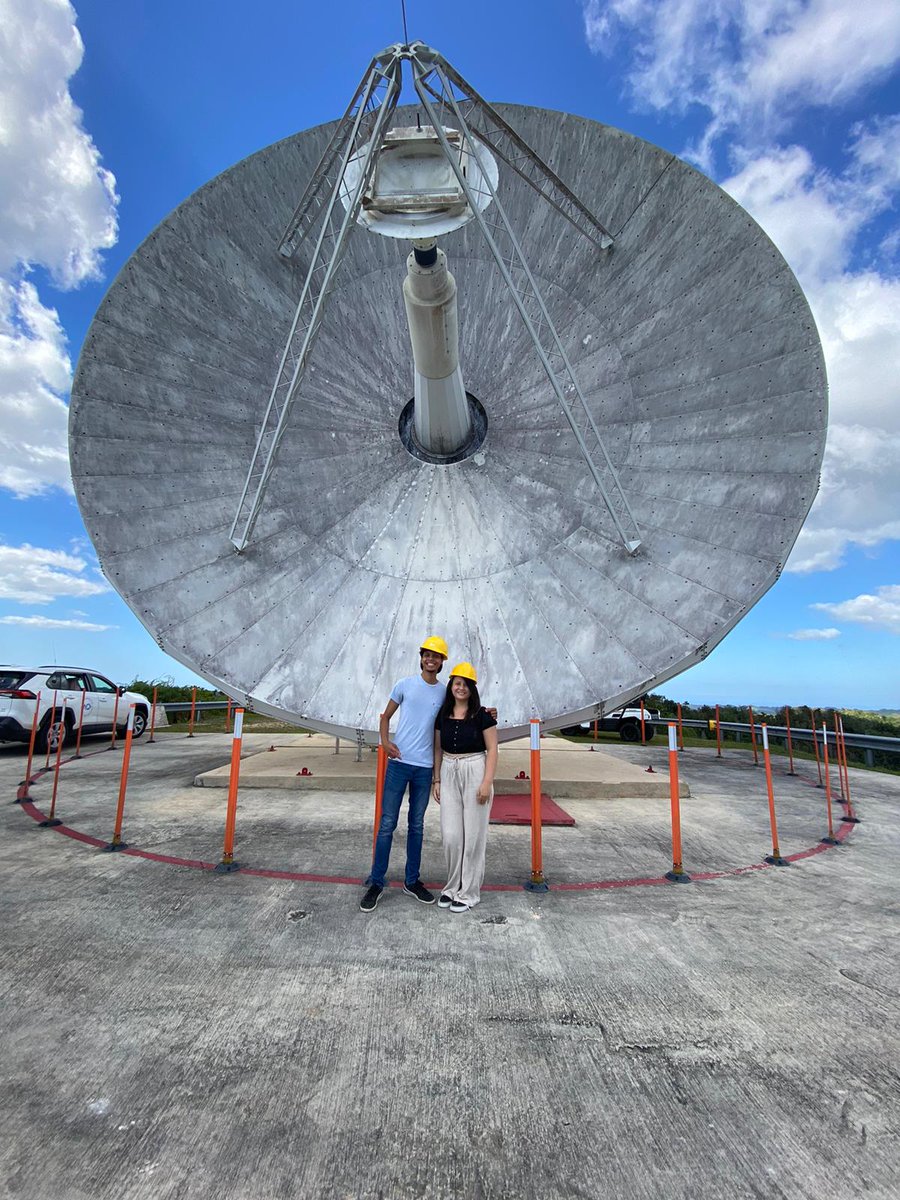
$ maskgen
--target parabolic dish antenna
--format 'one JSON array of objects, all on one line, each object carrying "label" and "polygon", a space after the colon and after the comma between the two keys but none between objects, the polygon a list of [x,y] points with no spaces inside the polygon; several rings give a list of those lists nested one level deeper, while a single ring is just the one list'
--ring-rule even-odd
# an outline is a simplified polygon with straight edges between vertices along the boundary
[{"label": "parabolic dish antenna", "polygon": [[[777,579],[816,493],[826,429],[826,381],[819,338],[805,298],[782,256],[746,212],[706,177],[672,155],[621,131],[573,116],[530,107],[487,106],[435,52],[414,43],[377,56],[343,121],[302,132],[253,155],[205,185],[164,220],[127,262],[101,304],[80,356],[70,411],[71,456],[78,502],[107,577],[166,652],[258,711],[341,736],[373,736],[392,680],[415,670],[418,644],[430,633],[446,637],[452,657],[476,663],[483,697],[498,708],[502,732],[511,737],[539,715],[550,729],[592,717],[652,688],[704,657]],[[461,132],[456,153],[482,145],[474,194],[456,173],[432,183],[465,193],[446,202],[466,219],[442,233],[439,258],[424,240],[415,251],[367,231],[363,190],[379,190],[376,174],[341,175],[369,142],[412,128]],[[400,440],[400,415],[424,385],[411,353],[403,277],[448,269],[455,278],[465,403],[485,416],[458,456],[425,454],[415,431]],[[420,106],[399,108],[391,71],[410,61],[425,92]],[[386,174],[381,180],[400,213],[403,189]]]}]

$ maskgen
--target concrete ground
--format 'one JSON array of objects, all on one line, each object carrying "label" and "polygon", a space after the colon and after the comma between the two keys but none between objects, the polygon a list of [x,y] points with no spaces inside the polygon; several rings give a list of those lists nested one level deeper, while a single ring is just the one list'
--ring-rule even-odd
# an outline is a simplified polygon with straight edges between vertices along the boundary
[{"label": "concrete ground", "polygon": [[[685,885],[559,887],[658,878],[670,865],[667,801],[566,799],[577,826],[543,833],[549,894],[522,892],[529,865],[529,830],[492,826],[488,844],[488,883],[481,906],[461,917],[418,903],[394,887],[371,916],[358,912],[358,886],[197,869],[99,849],[36,823],[14,799],[26,756],[0,746],[2,856],[0,1195],[29,1200],[172,1198],[415,1200],[632,1197],[895,1197],[900,1194],[897,851],[900,840],[900,777],[850,772],[861,823],[843,846],[802,858],[789,868],[750,869],[770,848],[764,774],[735,752],[687,751],[680,766],[693,795],[682,803],[685,867],[719,876]],[[191,786],[195,776],[226,761],[227,737],[167,735],[135,746],[125,814],[125,840],[150,852],[211,863],[220,856],[225,792]],[[360,878],[371,843],[371,798],[361,793],[272,791],[243,794],[238,815],[238,859],[261,869]],[[62,768],[57,809],[68,826],[99,839],[112,833],[121,754],[102,752]],[[808,766],[793,780],[778,762],[775,781],[782,852],[793,855],[817,844],[824,831],[824,799]],[[423,876],[440,884],[441,862],[436,814],[429,810]],[[664,747],[612,749],[625,762],[664,769]],[[38,808],[49,806],[50,781],[32,787]],[[404,855],[398,845],[391,866],[399,878]]]}]

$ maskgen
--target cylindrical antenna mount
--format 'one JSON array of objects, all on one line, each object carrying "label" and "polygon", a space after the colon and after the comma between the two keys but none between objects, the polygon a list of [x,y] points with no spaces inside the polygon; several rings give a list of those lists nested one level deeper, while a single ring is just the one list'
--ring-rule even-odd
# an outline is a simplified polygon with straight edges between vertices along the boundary
[{"label": "cylindrical antenna mount", "polygon": [[431,239],[417,242],[407,260],[407,276],[402,285],[415,366],[414,432],[416,440],[423,449],[434,455],[453,455],[471,439],[472,423],[460,366],[456,282],[448,269],[446,256]]}]

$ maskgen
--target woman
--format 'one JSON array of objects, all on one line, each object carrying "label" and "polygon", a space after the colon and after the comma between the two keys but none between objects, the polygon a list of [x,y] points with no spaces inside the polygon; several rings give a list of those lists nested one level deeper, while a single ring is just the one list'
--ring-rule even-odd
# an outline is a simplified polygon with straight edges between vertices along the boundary
[{"label": "woman", "polygon": [[477,675],[471,664],[463,661],[451,670],[445,700],[435,721],[434,774],[433,792],[440,805],[442,838],[447,866],[447,882],[437,904],[455,913],[462,913],[478,903],[484,874],[486,840],[498,753],[496,720],[481,704],[477,687]]}]

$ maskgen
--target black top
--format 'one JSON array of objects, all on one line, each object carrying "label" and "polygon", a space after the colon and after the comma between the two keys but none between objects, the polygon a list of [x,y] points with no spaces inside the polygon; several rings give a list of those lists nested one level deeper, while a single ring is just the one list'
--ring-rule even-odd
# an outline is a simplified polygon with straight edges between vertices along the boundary
[{"label": "black top", "polygon": [[443,752],[453,754],[466,754],[484,752],[486,748],[483,731],[497,725],[497,721],[483,706],[474,717],[457,720],[450,717],[443,717],[439,714],[435,722],[435,728],[440,730],[441,748]]}]

